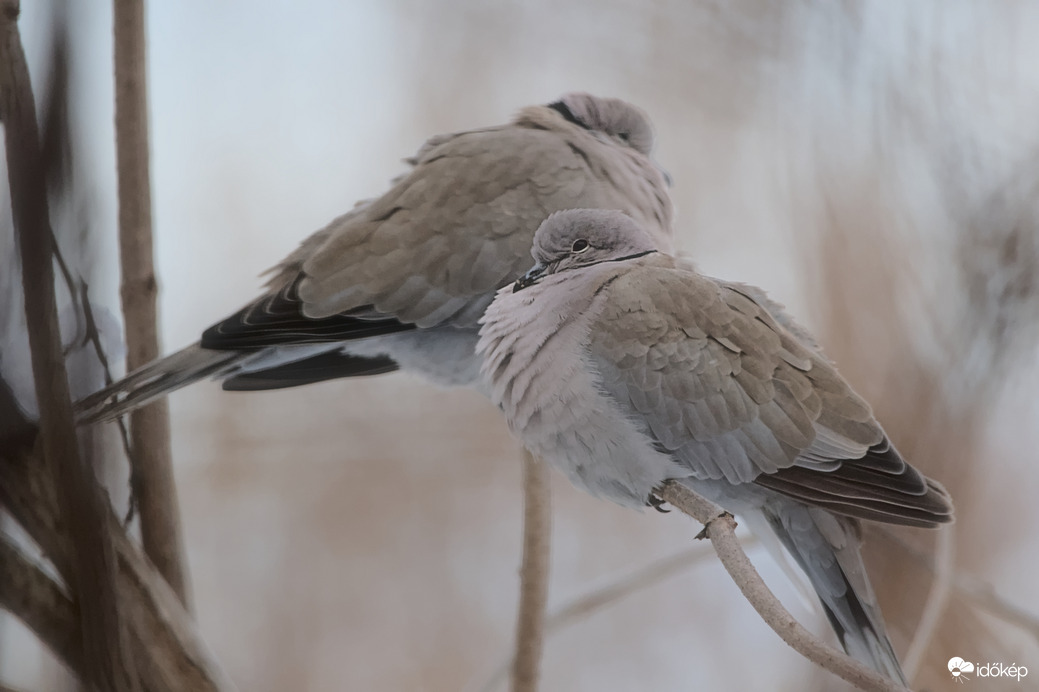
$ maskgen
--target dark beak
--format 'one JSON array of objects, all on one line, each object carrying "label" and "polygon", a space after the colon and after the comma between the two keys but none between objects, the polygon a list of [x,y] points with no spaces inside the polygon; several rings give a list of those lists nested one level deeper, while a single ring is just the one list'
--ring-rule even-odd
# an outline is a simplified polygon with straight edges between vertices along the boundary
[{"label": "dark beak", "polygon": [[545,272],[547,267],[541,263],[537,263],[525,274],[514,283],[513,288],[514,293],[524,289],[534,284]]}]

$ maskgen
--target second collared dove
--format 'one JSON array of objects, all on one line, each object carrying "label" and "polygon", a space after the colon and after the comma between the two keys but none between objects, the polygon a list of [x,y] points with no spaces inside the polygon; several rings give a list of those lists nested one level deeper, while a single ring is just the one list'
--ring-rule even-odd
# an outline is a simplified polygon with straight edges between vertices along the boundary
[{"label": "second collared dove", "polygon": [[258,391],[405,368],[447,385],[478,385],[479,362],[474,353],[479,319],[498,288],[514,280],[527,266],[533,230],[552,211],[579,206],[623,210],[639,220],[663,248],[671,245],[672,208],[665,175],[650,158],[654,138],[649,121],[638,108],[622,100],[572,93],[549,105],[524,108],[508,125],[434,137],[409,161],[411,168],[383,196],[363,203],[310,237],[275,269],[266,295],[206,331],[199,343],[142,368],[80,403],[82,420],[109,419],[206,376],[220,378],[225,389]]},{"label": "second collared dove", "polygon": [[840,641],[851,655],[904,684],[904,677],[889,640],[859,553],[859,519],[930,528],[952,520],[952,503],[943,488],[904,462],[869,409],[805,332],[757,289],[700,275],[686,261],[663,254],[638,222],[619,212],[575,209],[550,215],[535,234],[533,253],[537,265],[511,287],[502,288],[484,316],[479,347],[491,396],[525,446],[561,469],[578,487],[627,506],[655,504],[654,488],[673,478],[746,520],[753,530],[773,532],[809,578]]}]

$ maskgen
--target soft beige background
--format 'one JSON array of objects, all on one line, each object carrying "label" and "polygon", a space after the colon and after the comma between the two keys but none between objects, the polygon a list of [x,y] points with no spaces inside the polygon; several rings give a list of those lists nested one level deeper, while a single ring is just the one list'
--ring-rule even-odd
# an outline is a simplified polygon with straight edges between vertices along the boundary
[{"label": "soft beige background", "polygon": [[[1035,505],[1037,422],[1034,323],[1039,135],[1039,6],[1025,2],[546,2],[206,2],[150,3],[149,22],[154,201],[165,343],[178,348],[256,293],[257,274],[354,201],[378,193],[428,135],[506,121],[523,104],[549,102],[570,89],[624,97],[645,107],[658,126],[658,159],[673,175],[681,244],[708,273],[763,285],[814,328],[908,456],[951,487],[960,503],[959,566],[1025,607],[1039,602]],[[242,690],[477,690],[509,648],[516,600],[520,505],[518,450],[494,409],[472,392],[439,390],[408,376],[392,375],[274,393],[228,394],[207,383],[172,396],[174,445],[196,609],[203,632]],[[543,667],[545,690],[795,690],[831,688],[759,621],[718,566],[712,560],[569,628],[551,640]],[[556,477],[552,599],[554,605],[689,545],[699,527],[680,516],[625,511],[578,494]],[[95,0],[74,7],[81,136],[90,153],[90,213],[100,229],[115,236],[109,4]],[[945,661],[953,655],[1039,667],[1039,648],[1016,630],[981,617],[999,636],[952,619],[921,667],[932,690],[949,689]],[[27,689],[57,689],[65,683],[11,625],[0,636],[0,681]],[[904,651],[922,599],[880,555],[877,573],[897,647]],[[762,570],[798,616],[825,632],[772,562],[755,548]],[[24,32],[37,65],[42,7],[26,2]],[[94,285],[115,306],[117,277],[108,271]],[[950,610],[968,612],[973,606],[956,596]],[[932,537],[908,533],[926,550]]]}]

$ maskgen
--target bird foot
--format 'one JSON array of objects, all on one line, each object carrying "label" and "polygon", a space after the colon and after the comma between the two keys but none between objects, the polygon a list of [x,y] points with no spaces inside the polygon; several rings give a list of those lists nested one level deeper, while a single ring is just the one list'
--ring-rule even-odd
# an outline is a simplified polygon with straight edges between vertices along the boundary
[{"label": "bird foot", "polygon": [[664,506],[666,502],[654,493],[650,493],[647,499],[647,506],[651,506],[657,511],[661,513],[670,513],[671,509],[665,509]]}]

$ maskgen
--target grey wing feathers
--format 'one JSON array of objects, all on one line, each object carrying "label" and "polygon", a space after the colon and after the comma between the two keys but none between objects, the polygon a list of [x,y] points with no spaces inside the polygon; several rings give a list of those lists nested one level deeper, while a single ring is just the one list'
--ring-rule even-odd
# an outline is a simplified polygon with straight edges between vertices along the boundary
[{"label": "grey wing feathers", "polygon": [[664,267],[648,267],[625,275],[609,287],[610,298],[592,333],[592,353],[598,367],[616,367],[615,376],[602,378],[615,397],[632,405],[659,443],[701,478],[726,479],[733,483],[751,482],[759,474],[794,464],[800,451],[809,446],[814,436],[813,421],[798,397],[809,398],[792,372],[788,359],[806,365],[809,361],[807,352],[793,343],[785,361],[779,354],[783,346],[781,336],[747,314],[754,305],[744,297],[735,310],[723,300],[718,285],[705,277]]},{"label": "grey wing feathers", "polygon": [[590,356],[602,375],[601,386],[645,424],[658,447],[691,469],[695,478],[725,479],[734,484],[751,482],[841,514],[897,523],[929,526],[951,520],[951,505],[943,489],[908,465],[890,444],[865,401],[858,397],[823,356],[789,332],[744,290],[671,266],[661,258],[627,273],[605,289],[611,293],[591,332]]},{"label": "grey wing feathers", "polygon": [[269,293],[203,333],[202,347],[217,349],[247,349],[281,344],[354,339],[443,324],[472,328],[493,298],[493,291],[522,273],[528,267],[530,238],[541,219],[557,207],[574,205],[602,194],[593,176],[584,171],[585,160],[560,143],[560,133],[507,126],[433,138],[410,162],[414,169],[397,179],[389,192],[377,199],[365,201],[309,237],[296,251],[274,268]]},{"label": "grey wing feathers", "polygon": [[670,203],[659,172],[637,152],[600,141],[593,134],[574,127],[571,134],[525,121],[527,126],[516,124],[453,135],[428,143],[414,160],[414,169],[400,178],[388,193],[334,223],[317,246],[300,264],[302,275],[299,291],[309,317],[325,317],[369,304],[377,311],[424,328],[444,324],[473,327],[498,289],[528,269],[531,238],[539,223],[553,211],[581,207],[623,209],[665,237],[670,238]]},{"label": "grey wing feathers", "polygon": [[821,354],[821,349],[814,335],[787,313],[784,306],[770,298],[765,291],[755,286],[738,282],[731,282],[715,279],[717,283],[735,293],[739,293],[766,310],[772,318],[797,339],[801,344],[814,351]]},{"label": "grey wing feathers", "polygon": [[560,148],[557,134],[544,131],[507,127],[459,135],[427,149],[412,171],[381,198],[330,230],[324,243],[301,264],[303,275],[300,291],[308,317],[324,317],[367,304],[384,313],[426,327],[449,322],[458,326],[474,324],[490,299],[486,295],[521,273],[529,263],[529,241],[540,220],[556,207],[587,198],[592,181],[580,173],[581,159],[564,146]]}]

